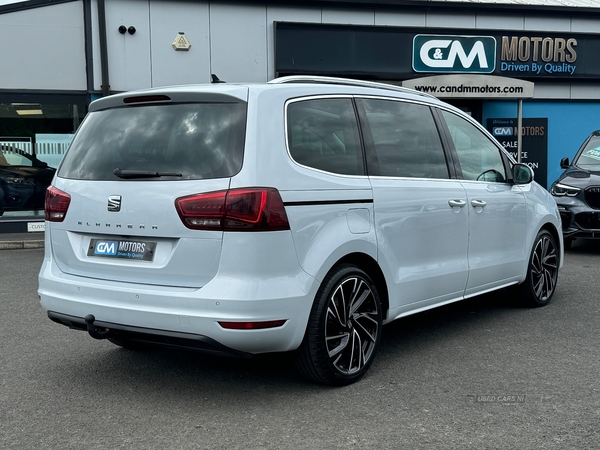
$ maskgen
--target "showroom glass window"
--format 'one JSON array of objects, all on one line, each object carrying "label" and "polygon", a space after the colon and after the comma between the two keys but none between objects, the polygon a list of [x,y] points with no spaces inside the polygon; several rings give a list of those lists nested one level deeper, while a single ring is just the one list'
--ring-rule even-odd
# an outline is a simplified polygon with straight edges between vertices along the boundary
[{"label": "showroom glass window", "polygon": [[374,155],[368,160],[374,163],[369,165],[369,175],[382,176],[421,178],[449,178],[448,167],[436,125],[429,107],[422,105],[408,102],[379,99],[362,99],[367,118],[368,124],[372,136]]},{"label": "showroom glass window", "polygon": [[463,179],[467,180],[493,182],[505,182],[507,178],[502,156],[498,147],[483,133],[474,125],[462,118],[450,112],[442,111],[442,115],[446,122],[462,172]]},{"label": "showroom glass window", "polygon": [[19,93],[0,93],[0,220],[27,219],[45,217],[43,212],[45,192],[73,137],[87,111],[88,95],[54,94],[26,95]]}]

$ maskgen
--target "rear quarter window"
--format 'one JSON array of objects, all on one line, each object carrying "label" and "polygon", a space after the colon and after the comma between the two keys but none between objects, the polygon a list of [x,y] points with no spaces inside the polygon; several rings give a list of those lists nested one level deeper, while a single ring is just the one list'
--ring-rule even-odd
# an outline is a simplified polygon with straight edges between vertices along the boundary
[{"label": "rear quarter window", "polygon": [[116,168],[125,171],[154,172],[178,175],[152,178],[147,179],[203,179],[229,177],[240,171],[242,165],[246,117],[246,103],[199,103],[132,106],[90,112],[81,126],[69,149],[59,170],[58,177],[87,180],[111,180],[122,179],[113,174]]},{"label": "rear quarter window", "polygon": [[299,164],[331,173],[346,175],[364,175],[364,162],[358,130],[358,124],[351,98],[322,98],[290,102],[287,107],[287,140],[291,157]]}]

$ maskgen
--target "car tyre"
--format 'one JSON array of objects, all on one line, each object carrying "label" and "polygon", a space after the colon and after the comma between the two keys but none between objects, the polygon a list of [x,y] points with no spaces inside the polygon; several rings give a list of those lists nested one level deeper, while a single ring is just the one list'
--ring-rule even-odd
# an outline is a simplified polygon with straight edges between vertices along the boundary
[{"label": "car tyre", "polygon": [[559,257],[558,246],[554,237],[548,230],[542,230],[536,235],[527,270],[527,276],[524,282],[519,286],[523,299],[528,306],[535,307],[539,307],[547,305],[551,300],[555,292],[558,275]]},{"label": "car tyre", "polygon": [[324,384],[341,386],[356,382],[366,373],[373,361],[381,338],[382,319],[381,302],[375,285],[367,273],[354,265],[343,264],[334,267],[323,281],[316,295],[303,341],[296,353],[296,363],[299,370],[306,378]]}]

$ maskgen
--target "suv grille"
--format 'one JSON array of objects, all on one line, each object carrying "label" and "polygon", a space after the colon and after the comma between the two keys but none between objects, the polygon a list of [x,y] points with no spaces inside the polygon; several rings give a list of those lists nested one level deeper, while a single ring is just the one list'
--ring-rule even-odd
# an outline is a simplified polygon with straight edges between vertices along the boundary
[{"label": "suv grille", "polygon": [[575,215],[575,221],[580,228],[588,230],[595,229],[600,229],[600,218],[599,213],[595,212],[582,212],[584,213],[579,213]]},{"label": "suv grille", "polygon": [[585,190],[584,194],[586,203],[592,208],[596,209],[600,209],[600,187],[590,187]]}]

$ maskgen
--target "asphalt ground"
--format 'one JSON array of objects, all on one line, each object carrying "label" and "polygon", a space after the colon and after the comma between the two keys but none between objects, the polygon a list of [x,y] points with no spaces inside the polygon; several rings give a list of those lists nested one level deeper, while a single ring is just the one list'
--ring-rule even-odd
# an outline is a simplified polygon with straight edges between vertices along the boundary
[{"label": "asphalt ground", "polygon": [[600,441],[600,308],[598,292],[600,242],[575,243],[567,255],[554,299],[546,308],[525,309],[509,290],[481,296],[397,320],[384,328],[381,348],[368,374],[359,383],[338,389],[308,383],[299,376],[288,355],[265,355],[247,360],[220,358],[189,352],[166,350],[131,352],[49,321],[37,300],[37,275],[43,256],[43,249],[8,250],[0,252],[0,431],[0,449],[78,449],[84,447],[111,449],[442,449],[595,449]]}]

